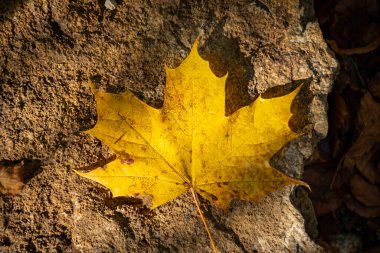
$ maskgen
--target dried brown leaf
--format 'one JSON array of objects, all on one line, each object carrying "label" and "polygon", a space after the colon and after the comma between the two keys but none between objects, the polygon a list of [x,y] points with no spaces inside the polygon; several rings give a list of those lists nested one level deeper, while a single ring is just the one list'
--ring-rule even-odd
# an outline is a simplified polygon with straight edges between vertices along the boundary
[{"label": "dried brown leaf", "polygon": [[359,175],[356,175],[351,178],[350,187],[351,185],[351,191],[355,198],[363,204],[367,206],[372,207],[380,206],[380,190],[378,186],[369,182]]},{"label": "dried brown leaf", "polygon": [[5,194],[15,195],[18,194],[21,190],[24,184],[24,182],[22,174],[22,169],[24,165],[24,164],[23,160],[21,162],[14,165],[8,166],[6,166],[0,165],[0,193]]},{"label": "dried brown leaf", "polygon": [[359,201],[355,200],[355,198],[349,194],[345,194],[344,199],[344,201],[346,205],[348,208],[349,209],[357,214],[362,217],[367,218],[372,218],[379,217],[380,215],[380,207],[369,207],[362,204]]}]

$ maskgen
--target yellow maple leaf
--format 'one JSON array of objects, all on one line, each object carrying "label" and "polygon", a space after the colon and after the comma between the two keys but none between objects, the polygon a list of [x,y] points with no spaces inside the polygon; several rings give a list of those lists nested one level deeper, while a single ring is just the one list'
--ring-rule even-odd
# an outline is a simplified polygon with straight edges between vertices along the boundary
[{"label": "yellow maple leaf", "polygon": [[103,168],[98,168],[87,173],[76,172],[82,176],[93,180],[109,188],[115,196],[138,196],[146,195],[152,198],[152,209],[172,200],[188,190],[195,192],[222,208],[228,207],[232,199],[255,201],[287,185],[306,185],[300,181],[289,177],[270,166],[269,159],[286,143],[299,135],[288,128],[288,122],[291,116],[290,106],[300,87],[285,96],[268,99],[260,97],[252,103],[229,116],[225,116],[225,83],[227,76],[219,78],[212,73],[208,63],[200,57],[197,51],[198,39],[194,44],[190,53],[177,69],[166,68],[167,81],[163,107],[156,109],[144,103],[128,91],[121,94],[113,94],[99,91],[92,87],[97,102],[98,120],[96,126],[86,132],[100,139],[116,153],[116,159],[109,163]]}]

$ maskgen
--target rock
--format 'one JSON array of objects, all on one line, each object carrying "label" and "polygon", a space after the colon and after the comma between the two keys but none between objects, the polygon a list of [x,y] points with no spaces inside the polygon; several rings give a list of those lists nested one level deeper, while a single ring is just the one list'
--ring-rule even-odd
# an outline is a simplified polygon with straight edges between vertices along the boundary
[{"label": "rock", "polygon": [[[162,104],[165,83],[164,64],[176,68],[186,56],[195,38],[201,34],[200,52],[217,75],[229,74],[226,86],[227,115],[252,101],[260,92],[269,95],[285,93],[298,82],[305,82],[300,98],[295,103],[295,115],[289,123],[306,134],[283,149],[273,159],[272,164],[290,175],[302,176],[303,161],[311,154],[312,147],[327,133],[327,96],[338,68],[337,64],[325,43],[313,13],[313,7],[309,1],[233,1],[229,3],[216,0],[203,2],[189,1],[159,1],[143,3],[120,1],[116,9],[111,11],[104,8],[102,1],[56,0],[18,1],[0,2],[0,105],[1,109],[0,120],[0,160],[14,161],[24,159],[41,160],[43,171],[28,182],[18,196],[1,196],[2,216],[0,242],[0,251],[10,252],[41,251],[87,252],[96,249],[107,252],[211,251],[207,236],[189,195],[185,195],[151,212],[146,212],[135,199],[125,198],[112,199],[108,190],[76,175],[71,169],[87,166],[108,158],[112,155],[106,147],[92,137],[80,132],[94,126],[96,119],[95,104],[86,80],[91,79],[101,88],[111,92],[118,92],[129,89],[150,105],[158,107]],[[258,203],[235,202],[229,211],[221,211],[205,202],[203,206],[220,252],[319,252],[323,250],[313,242],[305,230],[315,230],[312,209],[304,207],[299,211],[290,199],[292,188],[287,188],[269,196]]]},{"label": "rock", "polygon": [[116,9],[117,6],[117,2],[113,0],[106,0],[104,6],[108,9],[112,10]]},{"label": "rock", "polygon": [[362,247],[362,243],[359,237],[353,234],[339,234],[332,238],[332,246],[340,253],[352,253],[360,251],[361,247]]}]

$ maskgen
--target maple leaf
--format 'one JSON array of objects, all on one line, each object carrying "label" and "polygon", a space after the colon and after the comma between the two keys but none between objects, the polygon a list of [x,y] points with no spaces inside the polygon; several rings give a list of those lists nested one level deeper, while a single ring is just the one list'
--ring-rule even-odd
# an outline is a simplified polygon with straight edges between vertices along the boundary
[{"label": "maple leaf", "polygon": [[196,192],[219,207],[224,208],[228,207],[232,199],[255,201],[287,185],[307,185],[300,181],[289,177],[270,166],[269,159],[286,143],[299,135],[288,128],[288,122],[291,116],[290,106],[300,87],[285,96],[267,99],[260,97],[251,104],[240,109],[229,116],[225,116],[225,83],[227,76],[219,78],[212,73],[208,63],[200,57],[197,51],[198,40],[196,40],[189,55],[177,69],[166,68],[166,88],[163,107],[159,109],[154,108],[141,101],[129,91],[119,94],[106,93],[91,87],[97,102],[98,120],[96,126],[86,132],[98,138],[111,148],[116,153],[116,159],[105,166],[86,173],[77,171],[79,175],[93,180],[109,188],[115,196],[150,196],[152,200],[151,209],[170,201],[189,190]]}]

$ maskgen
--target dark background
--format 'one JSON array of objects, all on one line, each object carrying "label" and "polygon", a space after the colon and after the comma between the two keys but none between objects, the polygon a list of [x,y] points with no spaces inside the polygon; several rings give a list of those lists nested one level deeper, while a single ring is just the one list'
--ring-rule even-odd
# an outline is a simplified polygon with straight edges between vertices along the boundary
[{"label": "dark background", "polygon": [[318,221],[319,243],[331,252],[380,252],[380,131],[380,32],[380,22],[379,1],[373,0],[315,0],[315,11],[324,36],[340,63],[340,70],[329,98],[329,135],[320,142],[305,170],[304,178],[310,185],[312,189],[311,195]]}]

